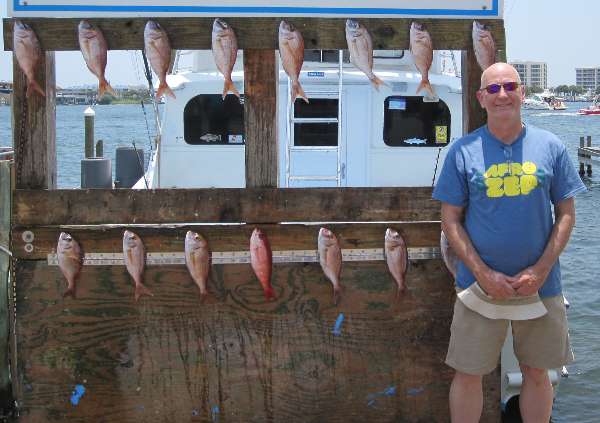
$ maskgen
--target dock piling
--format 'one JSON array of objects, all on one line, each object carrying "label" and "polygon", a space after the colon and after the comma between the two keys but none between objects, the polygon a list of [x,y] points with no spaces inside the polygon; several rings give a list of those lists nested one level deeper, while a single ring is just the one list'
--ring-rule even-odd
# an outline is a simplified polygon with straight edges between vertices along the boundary
[{"label": "dock piling", "polygon": [[94,110],[89,106],[84,112],[85,132],[85,159],[94,158],[94,124],[95,114]]},{"label": "dock piling", "polygon": [[581,177],[586,176],[591,177],[593,173],[592,170],[592,165],[594,161],[600,161],[600,147],[592,147],[592,137],[588,135],[587,137],[581,136],[580,139],[580,145],[577,151],[578,158],[579,164],[579,173]]}]

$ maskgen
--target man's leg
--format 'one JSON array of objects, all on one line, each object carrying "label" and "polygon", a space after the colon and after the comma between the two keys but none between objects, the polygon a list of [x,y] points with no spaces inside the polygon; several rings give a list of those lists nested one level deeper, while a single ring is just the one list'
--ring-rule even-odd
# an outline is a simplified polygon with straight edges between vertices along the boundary
[{"label": "man's leg", "polygon": [[533,368],[526,365],[520,365],[523,377],[523,381],[519,401],[522,419],[524,423],[548,423],[550,419],[551,415],[553,399],[553,389],[546,369]]},{"label": "man's leg", "polygon": [[478,423],[481,417],[483,406],[482,375],[472,375],[456,371],[450,390],[450,411],[452,423]]}]

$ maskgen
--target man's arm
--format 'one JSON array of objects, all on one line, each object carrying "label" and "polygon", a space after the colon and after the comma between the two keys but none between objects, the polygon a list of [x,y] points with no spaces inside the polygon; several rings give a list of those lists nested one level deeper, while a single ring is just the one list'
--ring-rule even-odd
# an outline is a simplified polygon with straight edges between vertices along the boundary
[{"label": "man's arm", "polygon": [[555,222],[548,242],[541,257],[534,265],[525,269],[515,276],[516,280],[512,285],[519,295],[525,296],[535,294],[544,283],[548,275],[559,256],[568,243],[572,230],[575,224],[575,205],[574,196],[562,201],[555,205]]},{"label": "man's arm", "polygon": [[498,299],[510,298],[516,294],[515,290],[510,283],[516,282],[516,279],[495,271],[488,267],[481,259],[464,228],[462,223],[464,208],[442,202],[441,215],[442,213],[442,228],[452,248],[463,263],[472,271],[481,287],[492,297]]}]

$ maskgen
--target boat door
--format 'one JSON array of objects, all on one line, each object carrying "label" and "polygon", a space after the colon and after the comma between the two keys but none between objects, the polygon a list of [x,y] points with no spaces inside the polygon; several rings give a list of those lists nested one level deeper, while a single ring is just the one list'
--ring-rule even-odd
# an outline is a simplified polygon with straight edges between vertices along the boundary
[{"label": "boat door", "polygon": [[326,91],[305,86],[305,91],[310,103],[298,98],[291,107],[287,101],[284,107],[287,109],[279,123],[285,123],[279,132],[282,137],[283,162],[282,171],[280,175],[280,187],[333,187],[346,186],[346,152],[345,137],[339,93],[337,90]]}]

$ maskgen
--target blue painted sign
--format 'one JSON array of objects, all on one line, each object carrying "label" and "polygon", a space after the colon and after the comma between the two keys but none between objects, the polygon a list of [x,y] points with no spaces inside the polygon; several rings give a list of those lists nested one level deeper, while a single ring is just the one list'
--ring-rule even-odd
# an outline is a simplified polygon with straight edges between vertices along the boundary
[{"label": "blue painted sign", "polygon": [[368,2],[353,0],[324,0],[317,2],[313,0],[276,0],[272,1],[248,0],[232,0],[225,2],[221,0],[207,0],[200,2],[196,0],[8,0],[8,16],[33,17],[123,17],[179,16],[309,16],[332,17],[405,17],[452,18],[483,18],[493,19],[502,17],[504,0],[412,0],[372,0]]}]

